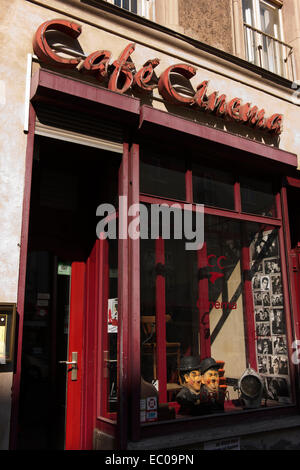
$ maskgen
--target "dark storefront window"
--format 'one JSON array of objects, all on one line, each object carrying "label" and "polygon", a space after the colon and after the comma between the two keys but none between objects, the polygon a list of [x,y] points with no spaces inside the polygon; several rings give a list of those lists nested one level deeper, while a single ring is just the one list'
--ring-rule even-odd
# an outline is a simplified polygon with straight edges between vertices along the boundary
[{"label": "dark storefront window", "polygon": [[234,208],[234,180],[233,175],[222,171],[203,167],[199,165],[194,165],[193,170],[193,196],[194,202],[207,205],[233,210]]},{"label": "dark storefront window", "polygon": [[[176,419],[186,416],[205,415],[213,413],[239,412],[249,408],[263,409],[293,403],[293,390],[291,382],[291,366],[288,354],[289,335],[288,330],[288,300],[284,294],[284,271],[282,267],[282,250],[280,246],[280,223],[273,225],[271,219],[275,217],[276,194],[270,181],[263,182],[242,178],[236,180],[228,174],[195,166],[192,171],[192,188],[194,203],[204,203],[204,244],[196,249],[186,250],[186,238],[171,237],[158,236],[154,239],[140,240],[141,352],[141,373],[143,385],[141,395],[141,423]],[[228,209],[235,211],[240,203],[241,208],[240,217],[231,218]],[[254,214],[265,217],[265,223],[256,222]],[[141,181],[145,176],[146,166],[140,165]],[[192,371],[186,371],[190,360],[194,362]],[[164,187],[170,189],[167,176]],[[149,399],[154,408],[148,408]],[[160,194],[156,185],[155,196]],[[144,199],[149,203],[151,198]],[[155,197],[153,203],[158,204]]]},{"label": "dark storefront window", "polygon": [[242,208],[243,212],[252,213],[270,217],[276,217],[275,200],[275,192],[271,181],[262,180],[251,178],[241,177],[241,196]]},{"label": "dark storefront window", "polygon": [[180,161],[173,158],[170,156],[157,153],[159,152],[152,153],[146,151],[141,154],[140,167],[141,167],[140,178],[140,191],[143,193],[150,194],[173,199],[184,200],[186,199],[185,185],[185,165],[184,160]]}]

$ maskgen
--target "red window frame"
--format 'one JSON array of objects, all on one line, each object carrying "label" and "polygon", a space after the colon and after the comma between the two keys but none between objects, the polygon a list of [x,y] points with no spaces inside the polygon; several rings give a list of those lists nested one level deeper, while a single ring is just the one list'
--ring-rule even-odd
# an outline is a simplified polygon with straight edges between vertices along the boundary
[{"label": "red window frame", "polygon": [[[286,323],[288,347],[290,352],[293,339],[293,331],[287,271],[286,244],[283,224],[285,219],[282,207],[283,201],[280,187],[275,196],[276,217],[270,217],[246,213],[242,211],[240,184],[238,177],[236,177],[233,189],[234,193],[234,210],[223,209],[210,206],[204,206],[204,214],[213,215],[246,222],[253,222],[278,229],[278,236],[281,262],[285,313],[286,311]],[[247,273],[250,269],[250,253],[246,246],[242,250],[241,262],[244,279],[243,287],[244,295],[244,311],[246,327],[247,346],[247,362],[252,368],[257,369],[257,363],[255,345],[255,325],[253,313],[252,287],[251,280],[247,278]],[[165,362],[165,281],[157,276],[156,281],[157,291],[156,289],[157,320],[160,324],[160,328],[157,328],[157,340],[158,370],[158,377],[159,383],[163,383],[159,395],[161,402],[167,402],[166,381],[161,382],[166,377]],[[188,166],[185,172],[186,196],[186,201],[170,198],[170,199],[140,192],[139,197],[139,202],[149,204],[166,204],[170,205],[176,203],[182,206],[188,203],[193,205],[195,211],[195,204],[193,200],[193,172]],[[158,433],[164,434],[168,430],[179,429],[181,425],[177,420],[173,420],[164,425],[159,422],[148,424],[140,424],[138,417],[134,423],[136,440],[142,437],[149,437]],[[287,354],[290,366],[290,376],[292,388],[292,405],[283,405],[277,408],[288,407],[294,407],[296,403],[295,388],[295,367],[291,362],[291,354]],[[157,240],[156,247],[156,261],[164,265],[164,245],[163,240]],[[210,349],[209,341],[205,339],[203,353],[209,353]],[[206,421],[204,417],[188,418],[182,420],[192,422],[196,420]],[[202,267],[204,255],[198,253],[198,267]],[[207,288],[204,284],[198,287],[203,292]],[[257,413],[265,413],[270,410],[259,409]],[[209,417],[208,420],[214,421],[213,417]],[[221,419],[228,416],[228,412]],[[174,147],[174,152],[179,152]],[[198,281],[203,283],[208,280]],[[274,407],[271,412],[276,412]],[[244,414],[242,410],[239,414]],[[209,324],[204,327],[209,327]]]},{"label": "red window frame", "polygon": [[[105,120],[108,114],[119,123],[123,123],[125,130],[135,130],[142,136],[150,133],[155,141],[161,137],[170,143],[184,137],[187,144],[198,148],[203,145],[212,145],[224,148],[225,157],[234,155],[234,159],[242,157],[248,161],[253,157],[263,165],[279,165],[290,169],[296,167],[296,155],[204,125],[141,104],[139,99],[111,92],[105,89],[84,83],[40,68],[32,78],[31,93],[32,104],[40,99],[55,99],[63,108],[72,105],[72,109],[89,110],[92,102]],[[103,418],[96,418],[96,427],[113,436],[117,434],[119,449],[126,449],[128,439],[135,441],[141,438],[153,435],[166,434],[170,431],[185,429],[186,420],[181,424],[176,420],[165,425],[161,423],[141,428],[140,423],[139,407],[140,387],[140,357],[136,352],[140,346],[140,341],[139,240],[118,240],[119,270],[118,302],[119,318],[118,353],[119,369],[118,373],[119,387],[117,425],[108,422]],[[31,181],[31,174],[35,132],[35,108],[30,104],[29,130],[26,154],[26,168],[25,183],[18,292],[18,303],[19,323],[18,346],[13,386],[10,447],[15,449],[17,433],[18,401],[20,385],[22,337],[29,216]],[[132,203],[156,201],[162,203],[162,198],[139,195],[139,143],[128,143],[134,134],[125,132],[126,137],[123,146],[123,156],[119,174],[119,195],[126,195]],[[221,213],[230,218],[265,223],[265,218],[242,214],[237,196],[235,211],[226,211],[207,207],[204,212],[217,215]],[[281,217],[269,221],[280,229],[281,258],[287,263],[283,246],[290,246],[288,233],[284,234]],[[186,179],[186,202],[191,203],[193,199],[191,171],[187,170],[185,175]],[[277,206],[283,205],[283,216],[287,233],[288,221],[286,196],[282,189],[282,199],[277,195]],[[289,303],[287,271],[282,266],[284,294],[285,301]],[[199,417],[194,420],[188,420],[190,430],[199,428]],[[82,428],[93,431],[94,426],[88,426],[84,411]],[[291,339],[291,315],[287,314],[286,320]],[[218,418],[211,416],[208,424],[216,423]],[[295,414],[295,407],[292,407],[289,414]],[[201,423],[205,425],[206,418],[201,419]],[[272,416],[276,415],[276,410],[272,409]],[[89,404],[84,402],[82,408]],[[238,195],[238,184],[235,189]],[[260,417],[263,411],[259,410]],[[220,423],[224,420],[222,416]]]}]

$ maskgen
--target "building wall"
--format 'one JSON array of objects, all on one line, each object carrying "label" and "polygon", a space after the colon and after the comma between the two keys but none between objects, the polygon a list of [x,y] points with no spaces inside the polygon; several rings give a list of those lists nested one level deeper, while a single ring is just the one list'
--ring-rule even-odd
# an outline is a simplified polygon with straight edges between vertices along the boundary
[{"label": "building wall", "polygon": [[294,51],[295,69],[295,81],[298,81],[300,84],[300,4],[298,0],[284,0],[282,9],[282,13],[284,33],[285,42],[292,46]]},{"label": "building wall", "polygon": [[232,0],[219,0],[217,3],[212,1],[200,0],[196,2],[192,0],[179,0],[179,25],[183,28],[184,34],[205,43],[230,53],[233,53],[232,9]]}]

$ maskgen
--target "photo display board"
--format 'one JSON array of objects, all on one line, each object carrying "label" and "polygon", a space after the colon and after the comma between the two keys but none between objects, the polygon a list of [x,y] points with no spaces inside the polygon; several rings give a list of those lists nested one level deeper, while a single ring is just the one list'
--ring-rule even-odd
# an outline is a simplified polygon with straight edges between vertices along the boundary
[{"label": "photo display board", "polygon": [[280,256],[277,230],[268,230],[258,234],[253,241],[250,248],[251,256],[251,273],[255,323],[256,348],[258,372],[264,379],[269,398],[282,403],[290,403],[291,399],[290,378],[289,369],[284,302]]}]

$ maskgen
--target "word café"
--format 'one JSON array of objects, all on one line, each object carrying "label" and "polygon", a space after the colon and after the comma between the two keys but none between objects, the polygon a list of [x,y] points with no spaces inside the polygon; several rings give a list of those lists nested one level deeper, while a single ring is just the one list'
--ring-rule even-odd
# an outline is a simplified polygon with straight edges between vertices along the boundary
[{"label": "word caf\u00e9", "polygon": [[160,63],[160,59],[147,60],[141,69],[137,71],[131,57],[135,49],[135,43],[128,44],[118,58],[111,63],[111,52],[107,50],[98,50],[89,54],[83,61],[81,57],[73,58],[64,58],[58,55],[49,45],[46,38],[47,31],[54,30],[61,32],[75,39],[81,34],[81,25],[65,20],[51,20],[41,24],[34,35],[33,49],[38,58],[44,63],[62,68],[73,69],[78,68],[83,73],[90,73],[95,74],[100,83],[107,83],[108,89],[120,93],[125,93],[133,87],[149,94],[157,87],[160,94],[167,102],[177,105],[190,106],[203,111],[213,113],[218,116],[263,130],[267,130],[270,134],[279,135],[282,131],[282,114],[275,113],[269,117],[265,117],[265,110],[252,105],[248,102],[244,104],[241,99],[236,97],[228,101],[226,95],[215,91],[208,95],[208,81],[204,80],[198,85],[194,96],[189,97],[179,93],[172,83],[172,77],[176,74],[189,80],[196,75],[196,68],[187,64],[178,64],[172,65],[162,72],[157,82],[154,75],[154,70]]}]

